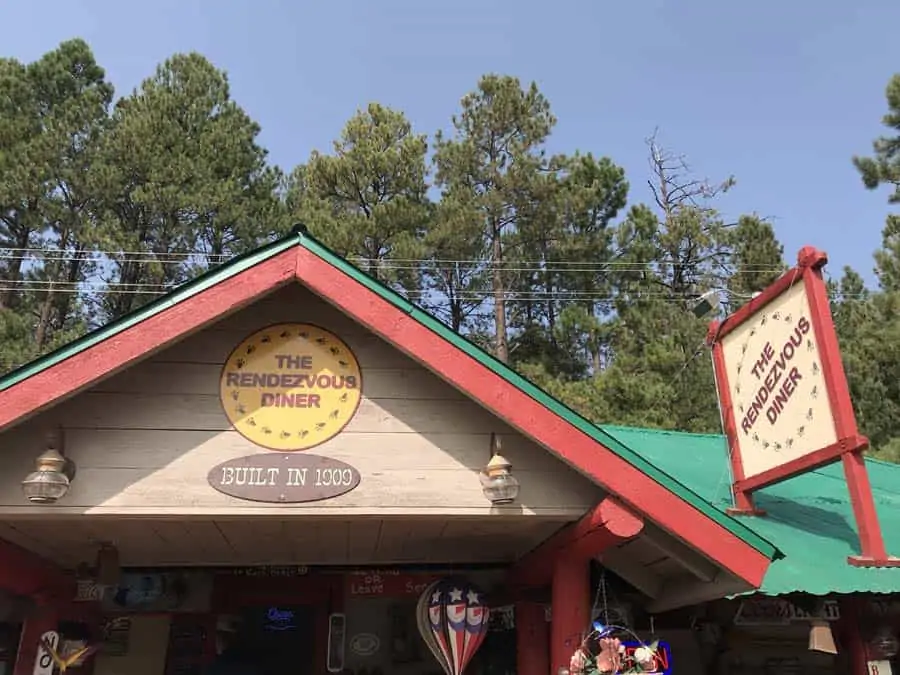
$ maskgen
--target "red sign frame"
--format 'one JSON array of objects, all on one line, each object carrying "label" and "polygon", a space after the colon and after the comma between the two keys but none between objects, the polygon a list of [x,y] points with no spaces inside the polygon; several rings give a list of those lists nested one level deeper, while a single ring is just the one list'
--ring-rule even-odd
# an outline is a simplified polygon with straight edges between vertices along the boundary
[{"label": "red sign frame", "polygon": [[[753,299],[720,322],[710,323],[707,342],[711,349],[724,430],[728,445],[733,478],[734,508],[728,511],[736,515],[765,515],[754,505],[752,493],[765,487],[838,461],[842,461],[860,539],[861,555],[849,557],[849,563],[858,566],[900,566],[900,560],[886,554],[863,453],[868,447],[868,439],[860,435],[843,366],[822,269],[827,263],[827,254],[808,245],[800,250],[796,266],[784,274]],[[834,425],[837,442],[765,471],[745,477],[736,417],[729,384],[722,339],[748,321],[798,283],[803,284],[810,312],[810,321],[817,341],[823,377]]]}]

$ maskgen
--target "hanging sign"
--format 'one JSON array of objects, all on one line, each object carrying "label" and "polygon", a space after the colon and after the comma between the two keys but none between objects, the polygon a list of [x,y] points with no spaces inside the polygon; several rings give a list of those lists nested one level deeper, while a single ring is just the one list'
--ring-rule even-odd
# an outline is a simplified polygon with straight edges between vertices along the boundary
[{"label": "hanging sign", "polygon": [[220,400],[227,418],[237,431],[252,443],[271,450],[288,451],[304,450],[323,443],[337,435],[354,416],[361,400],[362,375],[358,361],[348,346],[334,334],[312,325],[292,323],[274,325],[252,334],[236,347],[225,363],[220,380]]},{"label": "hanging sign", "polygon": [[[752,494],[759,489],[839,460],[843,454],[863,452],[868,442],[859,433],[853,411],[822,270],[828,259],[824,253],[809,246],[799,252],[797,265],[724,320],[711,323],[707,340],[712,349],[716,385],[731,461],[736,512],[759,514],[752,501]],[[851,485],[850,494],[866,495],[868,485]],[[871,524],[861,523],[860,531],[871,529]],[[874,552],[866,550],[864,555],[871,558]],[[870,564],[860,557],[857,564]]]},{"label": "hanging sign", "polygon": [[795,621],[809,621],[813,619],[822,619],[826,621],[836,621],[840,619],[840,606],[836,600],[825,600],[822,605],[821,612],[815,616],[786,600],[778,598],[756,598],[751,600],[741,600],[733,620],[735,625],[749,626],[754,625],[762,626],[785,625]]},{"label": "hanging sign", "polygon": [[352,490],[359,485],[361,478],[359,472],[353,467],[343,462],[329,458],[307,454],[268,453],[246,456],[226,461],[212,468],[208,475],[208,482],[214,489],[233,497],[250,501],[270,503],[297,503],[317,501],[336,497]]},{"label": "hanging sign", "polygon": [[727,335],[721,342],[745,479],[836,443],[837,437],[824,377],[820,341],[814,329],[805,285],[800,281]]}]

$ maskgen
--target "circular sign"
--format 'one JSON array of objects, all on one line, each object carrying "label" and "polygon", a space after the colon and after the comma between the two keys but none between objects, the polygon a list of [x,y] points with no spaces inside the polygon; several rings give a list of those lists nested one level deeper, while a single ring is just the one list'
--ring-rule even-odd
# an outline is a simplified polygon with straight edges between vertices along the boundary
[{"label": "circular sign", "polygon": [[316,446],[336,436],[354,416],[360,402],[362,379],[359,364],[349,347],[335,335],[316,326],[305,324],[278,324],[259,331],[246,338],[229,356],[222,371],[220,383],[220,399],[227,418],[239,433],[254,444],[273,450],[286,451],[302,450]]}]

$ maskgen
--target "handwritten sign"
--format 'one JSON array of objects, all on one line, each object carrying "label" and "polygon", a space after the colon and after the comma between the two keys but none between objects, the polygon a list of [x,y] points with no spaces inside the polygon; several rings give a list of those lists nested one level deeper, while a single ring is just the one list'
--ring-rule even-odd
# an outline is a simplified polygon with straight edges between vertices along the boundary
[{"label": "handwritten sign", "polygon": [[348,346],[336,336],[316,326],[292,323],[275,325],[254,333],[237,346],[225,363],[220,380],[220,399],[226,416],[237,431],[252,443],[271,450],[293,451],[311,448],[336,436],[354,416],[361,399],[362,376],[357,359]]},{"label": "handwritten sign", "polygon": [[721,340],[737,440],[746,479],[833,444],[837,440],[824,378],[820,354],[804,283],[799,283],[771,302]]},{"label": "handwritten sign", "polygon": [[268,566],[244,567],[217,569],[216,574],[223,576],[251,577],[270,578],[276,577],[287,578],[303,576],[309,574],[309,567],[301,565],[290,565],[286,566]]},{"label": "handwritten sign", "polygon": [[233,497],[250,501],[273,503],[296,503],[317,501],[332,498],[347,493],[359,485],[361,478],[359,472],[353,467],[343,462],[329,458],[306,454],[268,453],[241,457],[224,462],[212,468],[208,475],[209,484],[216,490]]},{"label": "handwritten sign", "polygon": [[437,575],[404,573],[397,570],[358,570],[345,575],[347,595],[351,597],[386,597],[397,598],[406,596],[418,598],[428,585],[437,579]]}]

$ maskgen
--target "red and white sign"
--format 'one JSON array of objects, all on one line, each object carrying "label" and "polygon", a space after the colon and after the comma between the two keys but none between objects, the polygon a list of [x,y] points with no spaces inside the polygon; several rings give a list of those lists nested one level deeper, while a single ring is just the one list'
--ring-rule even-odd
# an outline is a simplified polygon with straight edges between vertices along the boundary
[{"label": "red and white sign", "polygon": [[860,534],[862,555],[851,558],[853,564],[864,566],[898,565],[900,560],[886,556],[862,454],[869,442],[859,434],[832,318],[827,288],[822,274],[828,256],[810,246],[800,250],[797,266],[787,272],[756,297],[722,321],[711,324],[707,342],[712,346],[714,370],[724,429],[728,442],[734,481],[735,513],[762,514],[754,505],[752,492],[842,459]]},{"label": "red and white sign", "polygon": [[832,462],[846,452],[864,449],[868,441],[859,435],[841,360],[827,292],[821,270],[827,261],[825,254],[807,246],[798,255],[798,265],[725,320],[711,324],[709,335],[724,426],[730,447],[736,490],[744,494]]}]

